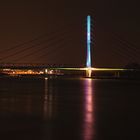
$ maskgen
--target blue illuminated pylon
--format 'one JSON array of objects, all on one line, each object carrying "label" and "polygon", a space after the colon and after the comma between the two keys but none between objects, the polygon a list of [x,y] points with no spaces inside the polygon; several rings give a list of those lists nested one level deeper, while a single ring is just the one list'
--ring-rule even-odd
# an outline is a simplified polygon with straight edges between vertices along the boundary
[{"label": "blue illuminated pylon", "polygon": [[91,67],[91,18],[88,14],[87,19],[87,54],[86,67],[89,68]]}]

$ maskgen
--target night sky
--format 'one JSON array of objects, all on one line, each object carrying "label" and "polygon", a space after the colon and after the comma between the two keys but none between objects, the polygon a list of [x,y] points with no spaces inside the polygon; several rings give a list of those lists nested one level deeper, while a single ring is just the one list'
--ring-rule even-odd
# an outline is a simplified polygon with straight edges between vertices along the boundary
[{"label": "night sky", "polygon": [[63,64],[79,66],[84,66],[86,59],[86,16],[91,14],[92,18],[93,29],[92,36],[92,66],[99,67],[124,67],[126,64],[135,62],[140,64],[140,14],[139,16],[140,10],[138,0],[77,0],[25,0],[10,0],[1,2],[0,7],[0,63],[36,63],[59,64]]}]

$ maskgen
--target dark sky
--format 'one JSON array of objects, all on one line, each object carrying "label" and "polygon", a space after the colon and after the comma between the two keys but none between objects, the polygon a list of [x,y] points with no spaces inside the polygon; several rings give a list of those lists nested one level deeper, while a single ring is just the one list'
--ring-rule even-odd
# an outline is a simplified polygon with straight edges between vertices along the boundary
[{"label": "dark sky", "polygon": [[140,13],[138,0],[78,0],[25,0],[10,0],[1,2],[0,7],[0,63],[37,63],[60,64],[76,65],[78,66],[85,65],[86,53],[86,16],[90,14],[92,16],[93,28],[92,61],[92,65],[98,67],[122,67],[129,63],[135,62],[140,63],[140,17],[139,13]]}]

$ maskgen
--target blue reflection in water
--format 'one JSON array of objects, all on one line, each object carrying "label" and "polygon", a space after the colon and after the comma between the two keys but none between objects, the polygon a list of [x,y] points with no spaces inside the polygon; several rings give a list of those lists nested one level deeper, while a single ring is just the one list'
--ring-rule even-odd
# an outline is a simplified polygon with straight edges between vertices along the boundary
[{"label": "blue reflection in water", "polygon": [[85,79],[84,82],[84,101],[85,99],[84,106],[84,115],[83,130],[83,140],[92,140],[95,138],[93,137],[95,132],[94,131],[94,109],[93,94],[93,80],[91,79]]}]

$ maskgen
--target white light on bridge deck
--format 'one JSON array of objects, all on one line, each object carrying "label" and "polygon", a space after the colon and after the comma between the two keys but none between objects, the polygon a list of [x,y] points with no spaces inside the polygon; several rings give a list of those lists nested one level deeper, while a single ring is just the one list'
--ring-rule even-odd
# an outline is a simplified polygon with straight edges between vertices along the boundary
[{"label": "white light on bridge deck", "polygon": [[91,77],[92,71],[92,69],[91,68],[87,68],[86,71],[86,75],[87,77]]},{"label": "white light on bridge deck", "polygon": [[46,75],[48,72],[48,70],[46,68],[45,71]]}]

